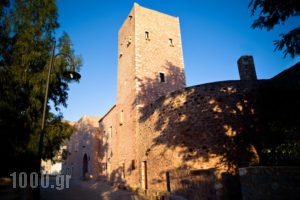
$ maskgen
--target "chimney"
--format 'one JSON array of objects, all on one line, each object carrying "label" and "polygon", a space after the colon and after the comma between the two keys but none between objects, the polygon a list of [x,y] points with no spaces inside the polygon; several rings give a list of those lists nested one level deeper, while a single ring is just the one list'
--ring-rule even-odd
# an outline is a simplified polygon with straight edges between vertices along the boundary
[{"label": "chimney", "polygon": [[240,57],[237,62],[238,66],[239,73],[240,77],[240,80],[257,80],[256,72],[255,70],[254,61],[252,56],[245,55]]}]

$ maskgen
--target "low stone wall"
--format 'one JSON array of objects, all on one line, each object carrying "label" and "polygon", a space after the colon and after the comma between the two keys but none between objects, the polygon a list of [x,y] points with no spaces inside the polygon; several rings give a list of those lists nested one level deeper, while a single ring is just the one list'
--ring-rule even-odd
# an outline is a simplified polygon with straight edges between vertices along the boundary
[{"label": "low stone wall", "polygon": [[240,168],[239,171],[243,200],[276,200],[298,199],[300,196],[300,167],[252,167]]},{"label": "low stone wall", "polygon": [[173,170],[169,172],[168,171],[167,180],[168,190],[173,194],[181,196],[186,198],[187,199],[217,199],[216,195],[216,191],[214,186],[216,181],[215,178],[215,169],[208,169],[206,170]]}]

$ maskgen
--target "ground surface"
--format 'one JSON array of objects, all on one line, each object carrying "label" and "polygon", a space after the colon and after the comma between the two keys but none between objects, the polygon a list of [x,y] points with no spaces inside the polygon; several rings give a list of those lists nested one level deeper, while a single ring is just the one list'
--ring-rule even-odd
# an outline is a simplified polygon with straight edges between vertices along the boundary
[{"label": "ground surface", "polygon": [[77,179],[70,179],[68,185],[65,179],[64,182],[62,182],[54,177],[51,177],[49,181],[49,186],[44,188],[41,187],[41,200],[54,200],[52,199],[59,200],[144,200],[145,198],[129,191],[117,188],[109,185],[101,181],[93,181],[95,180],[84,181]]}]

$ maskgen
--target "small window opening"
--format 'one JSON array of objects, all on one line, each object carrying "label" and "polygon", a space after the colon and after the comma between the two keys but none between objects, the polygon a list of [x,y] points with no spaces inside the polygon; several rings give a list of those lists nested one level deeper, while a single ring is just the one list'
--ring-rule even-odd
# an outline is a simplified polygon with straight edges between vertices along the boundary
[{"label": "small window opening", "polygon": [[122,178],[125,178],[125,163],[123,162],[121,166],[122,172]]},{"label": "small window opening", "polygon": [[112,126],[110,126],[109,131],[109,137],[112,138]]},{"label": "small window opening", "polygon": [[165,74],[163,72],[159,72],[159,82],[166,82],[165,78]]},{"label": "small window opening", "polygon": [[145,38],[146,40],[150,40],[149,36],[149,32],[147,31],[145,31]]},{"label": "small window opening", "polygon": [[132,160],[131,166],[132,170],[135,170],[136,168],[136,164],[135,160]]},{"label": "small window opening", "polygon": [[174,46],[173,43],[173,39],[171,38],[169,38],[169,44],[170,46]]},{"label": "small window opening", "polygon": [[123,125],[124,121],[124,114],[123,110],[121,110],[120,117],[120,125]]}]

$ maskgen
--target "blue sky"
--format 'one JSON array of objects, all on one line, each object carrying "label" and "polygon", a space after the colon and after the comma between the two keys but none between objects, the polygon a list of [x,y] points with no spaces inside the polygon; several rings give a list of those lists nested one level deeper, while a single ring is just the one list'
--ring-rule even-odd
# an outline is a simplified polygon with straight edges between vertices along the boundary
[{"label": "blue sky", "polygon": [[135,1],[141,6],[174,16],[179,17],[181,33],[187,86],[191,86],[211,82],[226,80],[239,80],[237,64],[238,58],[243,55],[253,55],[258,79],[267,79],[286,69],[300,61],[299,56],[293,59],[289,57],[283,58],[282,52],[278,51],[274,52],[273,40],[279,39],[279,33],[284,33],[299,24],[299,18],[287,21],[284,26],[279,26],[270,31],[250,28],[254,18],[247,7],[250,0],[226,0],[227,4],[220,0],[102,0],[57,0],[60,27],[56,32],[56,38],[60,37],[63,31],[68,33],[74,45],[75,54],[83,56],[83,65],[80,72],[82,76],[80,83],[74,83],[70,84],[68,107],[60,109],[66,120],[77,121],[85,115],[102,117],[116,102],[117,83],[118,31],[132,8]]}]

